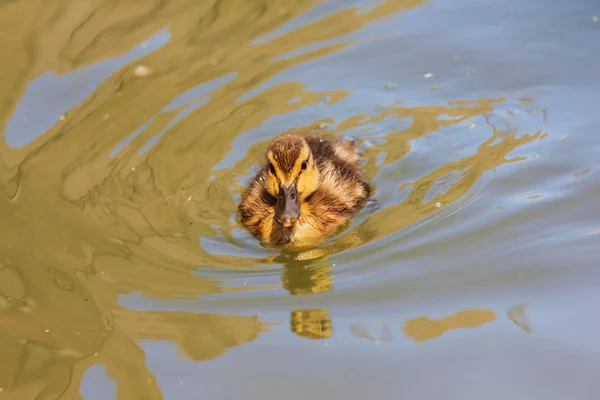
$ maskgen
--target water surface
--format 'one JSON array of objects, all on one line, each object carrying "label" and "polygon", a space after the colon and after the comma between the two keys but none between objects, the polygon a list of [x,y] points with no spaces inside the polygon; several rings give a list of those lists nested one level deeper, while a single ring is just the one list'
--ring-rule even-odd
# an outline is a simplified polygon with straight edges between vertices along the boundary
[{"label": "water surface", "polygon": [[[231,0],[194,2],[85,0],[27,1],[0,2],[1,63],[0,222],[0,398],[21,399],[281,399],[398,399],[596,399],[600,349],[597,339],[599,235],[599,80],[600,5],[595,2],[474,0],[290,1]],[[310,251],[289,256],[260,246],[242,227],[236,215],[237,198],[263,156],[267,141],[290,129],[317,130],[336,137],[357,137],[381,209],[359,213],[349,226]]]}]

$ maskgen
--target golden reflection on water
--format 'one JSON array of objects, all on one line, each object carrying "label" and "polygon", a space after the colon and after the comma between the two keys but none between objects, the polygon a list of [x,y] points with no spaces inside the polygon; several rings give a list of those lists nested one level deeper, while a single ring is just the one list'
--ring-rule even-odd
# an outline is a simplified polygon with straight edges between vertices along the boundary
[{"label": "golden reflection on water", "polygon": [[[184,355],[193,360],[210,360],[230,349],[256,339],[271,324],[251,316],[127,310],[119,304],[119,295],[131,293],[170,300],[237,291],[262,290],[261,286],[224,287],[219,280],[193,274],[200,267],[253,270],[261,263],[281,263],[279,256],[244,256],[211,253],[203,244],[214,237],[236,245],[232,232],[241,227],[233,217],[236,207],[232,194],[242,191],[238,181],[262,155],[264,143],[251,143],[246,156],[229,168],[213,169],[229,153],[233,140],[273,116],[286,114],[320,102],[326,95],[332,105],[349,95],[350,91],[312,92],[298,82],[283,82],[247,95],[287,68],[340,50],[352,42],[341,38],[372,21],[420,4],[420,0],[384,1],[361,13],[350,7],[264,41],[256,41],[316,5],[317,1],[227,1],[127,2],[103,0],[74,1],[31,1],[5,3],[0,9],[1,44],[0,51],[11,56],[11,63],[3,63],[0,84],[0,112],[4,129],[29,87],[41,74],[79,74],[107,59],[119,66],[82,101],[68,110],[37,138],[19,147],[0,143],[0,314],[0,351],[9,361],[0,366],[0,398],[77,398],[83,373],[94,364],[104,364],[117,385],[118,398],[163,398],[155,379],[145,366],[145,356],[136,341],[165,340],[176,343]],[[293,295],[319,293],[333,289],[332,267],[326,263],[329,255],[384,237],[433,213],[437,202],[448,205],[459,202],[484,172],[505,163],[508,152],[537,138],[541,133],[518,136],[497,130],[472,156],[447,164],[413,182],[407,200],[374,213],[359,226],[309,254],[301,253],[285,264],[281,285]],[[390,117],[413,119],[409,129],[385,134],[383,145],[366,150],[367,172],[373,178],[379,169],[374,160],[385,151],[384,166],[398,161],[409,151],[408,141],[493,110],[504,99],[482,99],[466,104],[432,107],[393,107],[375,116],[351,116],[337,125],[335,133]],[[291,313],[291,330],[304,337],[319,338],[331,336],[331,321],[326,310],[296,310]],[[168,31],[168,41],[134,61],[119,61],[121,57],[160,31]],[[446,191],[424,204],[425,195],[437,180],[452,171],[461,171],[461,178]],[[210,91],[183,99],[178,96],[227,75],[229,80]],[[149,66],[153,74],[140,78],[133,73],[137,65]],[[293,51],[338,38],[336,42],[297,54]],[[154,139],[158,142],[146,152],[139,152]],[[442,113],[459,118],[440,121]],[[119,147],[128,136],[128,145]]]},{"label": "golden reflection on water", "polygon": [[472,328],[478,328],[497,319],[497,315],[493,310],[479,309],[467,309],[439,319],[430,319],[424,316],[406,321],[404,326],[404,330],[407,335],[416,341],[420,342],[433,339],[442,335],[450,330]]}]

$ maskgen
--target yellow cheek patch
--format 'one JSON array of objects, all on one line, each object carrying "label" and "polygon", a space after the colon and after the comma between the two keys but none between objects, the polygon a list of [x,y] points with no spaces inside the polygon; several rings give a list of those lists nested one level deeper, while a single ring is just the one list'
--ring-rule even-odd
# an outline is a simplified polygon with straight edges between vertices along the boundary
[{"label": "yellow cheek patch", "polygon": [[277,197],[279,193],[279,185],[278,185],[276,177],[275,177],[270,173],[269,173],[266,180],[265,186],[267,190],[273,197]]},{"label": "yellow cheek patch", "polygon": [[311,194],[317,189],[319,180],[317,171],[313,168],[309,168],[300,175],[298,182],[298,191],[300,194],[302,200],[304,200],[307,196]]}]

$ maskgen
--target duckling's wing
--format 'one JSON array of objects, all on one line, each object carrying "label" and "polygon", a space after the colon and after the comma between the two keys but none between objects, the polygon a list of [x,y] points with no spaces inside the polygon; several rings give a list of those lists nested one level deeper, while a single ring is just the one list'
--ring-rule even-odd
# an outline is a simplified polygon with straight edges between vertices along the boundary
[{"label": "duckling's wing", "polygon": [[359,158],[356,144],[346,141],[333,140],[320,136],[314,135],[306,138],[309,147],[319,167],[327,164],[327,161],[340,162],[345,162],[357,167],[359,162]]},{"label": "duckling's wing", "polygon": [[358,168],[360,159],[358,152],[358,147],[356,141],[338,141],[333,144],[335,154],[342,160],[349,163],[354,166]]},{"label": "duckling's wing", "polygon": [[343,209],[354,212],[364,205],[365,200],[370,196],[371,190],[363,175],[359,165],[359,158],[355,147],[347,142],[335,141],[317,137],[307,141],[315,159],[320,175],[320,190],[324,194],[320,198],[321,204],[330,204],[332,209],[338,209],[341,203]]}]

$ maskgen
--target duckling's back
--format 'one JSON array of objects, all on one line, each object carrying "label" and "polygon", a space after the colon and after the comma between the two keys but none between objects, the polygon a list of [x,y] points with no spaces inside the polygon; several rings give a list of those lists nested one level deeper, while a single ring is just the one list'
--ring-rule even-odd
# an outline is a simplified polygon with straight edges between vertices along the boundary
[{"label": "duckling's back", "polygon": [[307,141],[316,162],[320,175],[320,188],[325,191],[329,192],[331,196],[337,198],[337,202],[343,203],[350,213],[356,212],[358,208],[362,207],[371,194],[371,189],[364,176],[360,168],[360,159],[357,150],[356,142],[340,141],[333,140],[314,135],[307,137]]}]

